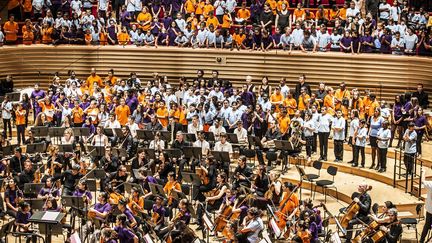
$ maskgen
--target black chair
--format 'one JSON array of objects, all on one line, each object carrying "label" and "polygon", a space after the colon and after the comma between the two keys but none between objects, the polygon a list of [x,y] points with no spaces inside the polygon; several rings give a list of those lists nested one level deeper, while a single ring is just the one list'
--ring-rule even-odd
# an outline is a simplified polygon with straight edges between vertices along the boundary
[{"label": "black chair", "polygon": [[186,184],[181,184],[181,188],[182,192],[186,195],[189,195],[190,193],[190,185]]},{"label": "black chair", "polygon": [[[338,192],[337,188],[334,184],[334,177],[336,176],[338,169],[337,167],[333,166],[329,166],[327,169],[327,173],[332,176],[332,180],[319,180],[315,182],[316,186],[324,188],[323,189],[323,190],[325,197],[325,202],[326,204],[327,189],[332,187],[335,188],[336,192],[336,198],[338,201]],[[314,197],[315,199],[316,188],[315,189],[314,193]]]},{"label": "black chair", "polygon": [[313,182],[319,178],[320,176],[320,172],[322,168],[323,163],[319,161],[314,161],[313,163],[313,167],[318,170],[318,174],[312,174],[314,173],[304,175],[303,179],[309,182],[310,182],[311,186],[311,194],[313,190]]},{"label": "black chair", "polygon": [[420,221],[421,214],[421,210],[423,206],[423,204],[419,204],[416,206],[416,210],[417,218],[404,218],[400,219],[402,226],[406,226],[408,230],[409,229],[412,227],[414,228],[416,236],[416,240],[418,241],[418,236],[417,225]]},{"label": "black chair", "polygon": [[[256,151],[252,149],[244,149],[242,152],[243,155],[249,160],[249,164],[253,166],[251,167],[255,167],[255,163]],[[252,158],[253,160],[253,165],[251,162]]]},{"label": "black chair", "polygon": [[273,162],[277,161],[277,157],[278,157],[277,153],[273,151],[268,151],[266,154],[266,158],[268,162],[268,166],[272,168],[273,168]]}]

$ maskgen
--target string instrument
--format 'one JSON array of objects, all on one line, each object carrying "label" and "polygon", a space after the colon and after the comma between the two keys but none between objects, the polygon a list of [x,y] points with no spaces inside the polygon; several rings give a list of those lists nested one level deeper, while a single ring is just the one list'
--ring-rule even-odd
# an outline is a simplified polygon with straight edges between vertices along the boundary
[{"label": "string instrument", "polygon": [[[342,218],[340,222],[340,223],[343,228],[347,228],[349,221],[353,219],[360,209],[360,208],[359,204],[354,201],[346,208],[346,212]],[[368,188],[357,197],[359,198],[369,191],[372,190],[372,186],[368,186]]]},{"label": "string instrument", "polygon": [[168,203],[167,201],[168,206],[171,206],[173,202],[174,198],[172,196],[172,192],[175,188],[175,186],[176,186],[178,182],[176,181],[168,191]]},{"label": "string instrument", "polygon": [[379,224],[377,221],[373,220],[368,224],[363,224],[367,227],[365,229],[352,240],[352,242],[357,243],[361,243],[364,239],[365,237],[369,235],[373,232],[379,228]]},{"label": "string instrument", "polygon": [[110,204],[112,204],[117,205],[121,199],[124,199],[124,196],[119,193],[115,191],[109,193],[109,198]]},{"label": "string instrument", "polygon": [[268,190],[265,192],[264,197],[265,198],[269,201],[272,201],[275,191],[275,187],[274,183],[272,183]]},{"label": "string instrument", "polygon": [[290,203],[292,195],[296,192],[298,188],[300,188],[302,181],[300,181],[300,182],[290,193],[285,199],[280,206],[278,211],[275,214],[275,216],[280,220],[277,220],[277,224],[279,228],[279,229],[283,230],[285,227],[287,223],[287,219],[289,214],[291,213],[293,205]]},{"label": "string instrument", "polygon": [[[217,188],[215,188],[210,191],[202,194],[206,195],[204,196],[207,197],[213,197],[219,194],[220,190]],[[213,205],[214,204],[216,200],[213,200],[206,202],[211,205]]]},{"label": "string instrument", "polygon": [[34,179],[33,183],[40,183],[41,181],[42,175],[40,170],[43,165],[43,163],[41,166],[36,169],[34,175]]},{"label": "string instrument", "polygon": [[176,216],[170,223],[168,226],[169,232],[165,240],[166,243],[171,243],[173,242],[171,234],[171,231],[175,224],[180,218],[184,216],[183,210],[182,212],[180,209]]},{"label": "string instrument", "polygon": [[232,213],[233,208],[231,205],[227,205],[226,202],[220,215],[216,218],[215,223],[215,231],[220,232],[222,232],[226,225],[227,225],[228,219]]},{"label": "string instrument", "polygon": [[152,212],[151,217],[151,221],[154,225],[158,225],[157,224],[159,220],[160,216],[158,213],[154,212]]},{"label": "string instrument", "polygon": [[[130,200],[129,200],[132,205],[131,206],[132,211],[134,215],[137,215],[139,213],[145,214],[144,208],[143,210],[142,207],[135,201],[133,197],[131,197]],[[138,198],[138,202],[139,200],[141,198]]]},{"label": "string instrument", "polygon": [[95,219],[97,215],[95,211],[91,210],[89,210],[87,214],[87,217],[90,219]]},{"label": "string instrument", "polygon": [[235,223],[230,223],[223,229],[222,234],[225,238],[223,242],[223,243],[234,242],[235,240],[235,234],[236,230],[234,224]]},{"label": "string instrument", "polygon": [[200,178],[203,185],[208,185],[210,181],[210,179],[208,175],[207,174],[204,169],[199,167],[200,168],[196,168],[196,173],[199,177]]},{"label": "string instrument", "polygon": [[[374,242],[372,243],[380,242],[385,237],[387,233],[379,228],[378,229],[378,230],[373,233],[369,238]],[[400,224],[400,221],[398,220],[384,227],[388,228],[393,225]]]}]

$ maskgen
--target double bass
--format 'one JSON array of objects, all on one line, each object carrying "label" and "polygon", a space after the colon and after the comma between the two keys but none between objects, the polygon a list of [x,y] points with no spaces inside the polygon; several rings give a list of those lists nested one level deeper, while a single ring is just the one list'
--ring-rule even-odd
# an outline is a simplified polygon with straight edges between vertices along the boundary
[{"label": "double bass", "polygon": [[302,183],[300,180],[300,182],[290,193],[284,200],[281,204],[278,211],[274,214],[278,218],[277,222],[277,226],[282,230],[286,227],[287,223],[287,219],[292,210],[289,209],[293,208],[288,206],[293,206],[292,203],[293,202],[290,202],[293,195],[301,185]]},{"label": "double bass", "polygon": [[[357,213],[358,213],[360,209],[360,205],[354,201],[346,208],[346,212],[342,218],[340,222],[340,223],[343,228],[347,228],[350,220],[352,220]],[[372,186],[368,186],[368,188],[357,197],[359,198],[369,191],[372,190]]]}]

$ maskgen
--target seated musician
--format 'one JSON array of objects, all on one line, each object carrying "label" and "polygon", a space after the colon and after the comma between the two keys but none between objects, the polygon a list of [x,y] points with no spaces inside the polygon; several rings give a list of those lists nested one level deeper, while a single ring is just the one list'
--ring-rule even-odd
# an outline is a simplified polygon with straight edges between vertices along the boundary
[{"label": "seated musician", "polygon": [[108,177],[107,176],[103,182],[104,188],[109,184],[111,185],[114,190],[120,192],[120,193],[124,193],[125,192],[123,183],[127,181],[128,176],[126,167],[124,165],[120,165],[122,166],[119,166],[116,172],[114,172],[110,173]]},{"label": "seated musician", "polygon": [[172,242],[179,242],[182,232],[184,228],[181,226],[186,226],[190,223],[191,215],[190,211],[189,210],[189,203],[187,199],[183,199],[179,201],[178,210],[178,211],[176,215],[172,220],[168,222],[168,227],[162,229],[159,233],[160,236],[163,236],[163,239],[168,239],[168,238],[172,239]]},{"label": "seated musician", "polygon": [[28,160],[27,159],[27,156],[22,154],[22,150],[21,147],[16,147],[14,156],[11,157],[9,161],[9,165],[10,171],[12,174],[12,176],[16,176],[20,174],[22,172],[24,165],[24,161]]},{"label": "seated musician", "polygon": [[100,242],[109,243],[117,243],[117,233],[114,229],[107,227],[106,227],[101,230]]},{"label": "seated musician", "polygon": [[255,177],[252,183],[251,188],[259,197],[263,197],[269,188],[269,178],[268,178],[265,165],[260,165],[257,169],[254,175]]},{"label": "seated musician", "polygon": [[[166,144],[165,146],[165,141],[161,139],[161,134],[160,132],[156,132],[154,136],[154,140],[151,141],[149,145],[149,149],[154,149],[156,153],[157,152],[163,152],[163,149],[164,151]],[[179,125],[181,126],[180,123]],[[168,127],[170,126],[169,124]]]},{"label": "seated musician", "polygon": [[138,224],[137,220],[138,218],[134,216],[131,210],[127,205],[128,204],[128,200],[126,199],[120,199],[117,206],[121,213],[125,215],[128,225],[131,229],[135,230],[138,228]]},{"label": "seated musician", "polygon": [[275,173],[277,172],[271,171],[269,174],[270,183],[269,188],[269,190],[272,192],[265,195],[266,199],[273,202],[273,204],[278,204],[280,200],[282,193],[282,184],[279,179],[280,174]]},{"label": "seated musician", "polygon": [[[301,239],[301,241],[299,242],[306,243],[310,243],[311,241],[311,232],[309,231],[309,227],[308,223],[303,220],[300,220],[296,225],[296,232],[294,236],[294,238]],[[294,242],[297,242],[295,239]]]},{"label": "seated musician", "polygon": [[[30,228],[31,226],[31,222],[30,224],[29,220],[31,216],[31,211],[30,204],[26,202],[21,202],[19,206],[19,209],[17,213],[15,221],[15,225],[18,227],[18,231],[20,232],[27,233],[31,233],[34,231]],[[27,243],[32,242],[37,242],[36,240],[36,236],[34,235],[29,236],[26,241]]]},{"label": "seated musician", "polygon": [[[177,134],[177,132],[182,131],[183,131],[183,126],[182,124],[178,122],[178,118],[177,118],[173,116],[170,116],[168,117],[169,121],[167,128],[167,131],[171,132],[173,134]],[[155,138],[156,140],[156,135]],[[159,135],[160,137],[160,134]]]},{"label": "seated musician", "polygon": [[204,159],[204,163],[202,163],[199,167],[208,178],[209,181],[207,185],[202,183],[199,187],[193,187],[194,192],[193,193],[193,199],[200,201],[204,201],[206,197],[202,194],[210,191],[215,187],[216,183],[217,169],[214,161],[212,157],[207,157]]},{"label": "seated musician", "polygon": [[[220,136],[220,141],[216,142],[214,147],[213,150],[215,151],[224,152],[228,152],[231,159],[231,157],[233,153],[232,145],[227,141],[227,137],[226,133],[221,133]],[[229,172],[229,161],[225,161],[223,165],[220,161],[217,162],[221,164],[222,165],[218,167],[222,169],[226,172],[225,173]]]},{"label": "seated musician", "polygon": [[119,166],[120,166],[120,162],[118,158],[117,157],[112,155],[112,148],[109,146],[105,148],[105,152],[103,157],[101,158],[100,163],[106,174],[106,176],[109,176],[110,173],[116,172]]},{"label": "seated musician", "polygon": [[[212,126],[209,127],[209,132],[212,132],[214,134],[215,140],[216,142],[220,140],[220,134],[225,133],[227,132],[223,126],[223,119],[219,117],[217,117],[214,122]],[[224,103],[226,102],[228,105],[228,103],[227,99]]]},{"label": "seated musician", "polygon": [[83,180],[80,180],[76,189],[73,193],[72,196],[79,197],[83,197],[84,202],[88,204],[87,205],[92,201],[92,195],[90,191],[88,191],[88,189],[87,182]]},{"label": "seated musician", "polygon": [[47,211],[60,212],[62,210],[61,206],[59,206],[56,199],[54,198],[49,198],[51,199],[47,199],[43,207],[43,210]]},{"label": "seated musician", "polygon": [[75,143],[75,139],[73,131],[71,128],[67,128],[64,132],[64,133],[61,139],[61,144],[64,145],[68,145],[72,144],[73,145]]},{"label": "seated musician", "polygon": [[236,135],[239,143],[240,144],[244,145],[245,144],[248,142],[248,136],[247,138],[248,133],[246,129],[243,126],[243,122],[241,121],[237,121],[237,128],[235,128],[233,133]]},{"label": "seated musician", "polygon": [[[140,148],[137,150],[136,157],[132,159],[131,165],[131,169],[141,169],[139,168],[145,169],[144,166],[148,165],[148,162],[145,155],[145,150],[142,148]],[[134,179],[136,179],[135,177],[134,175]]]},{"label": "seated musician", "polygon": [[124,214],[121,214],[117,216],[116,221],[116,225],[113,230],[117,232],[117,239],[121,242],[133,243],[137,243],[139,242],[139,238],[138,237],[134,232],[134,231],[127,226],[128,217]]},{"label": "seated musician", "polygon": [[139,189],[135,187],[134,186],[131,190],[130,194],[131,194],[130,196],[128,205],[135,217],[136,216],[140,216],[140,212],[144,212],[144,198],[145,197],[141,196],[141,193]]},{"label": "seated musician", "polygon": [[99,240],[100,231],[97,229],[93,229],[94,225],[92,222],[94,220],[98,220],[104,222],[108,219],[108,217],[112,210],[112,207],[108,201],[108,194],[105,192],[101,192],[98,197],[98,203],[97,203],[92,207],[88,210],[88,220],[84,226],[83,225],[81,239],[86,239],[86,238],[93,230],[93,233],[90,237],[90,242],[95,242],[98,238]]},{"label": "seated musician", "polygon": [[[230,207],[232,208],[236,200],[236,196],[235,191],[231,190],[232,189],[227,188],[225,195],[222,200],[222,202],[218,210],[215,212],[216,218],[220,215],[222,214],[225,209],[225,208]],[[215,229],[215,236],[217,237],[218,232]],[[226,215],[224,215],[229,217],[224,219],[228,220],[230,215]]]},{"label": "seated musician", "polygon": [[247,215],[244,219],[242,225],[238,234],[236,234],[236,237],[239,243],[257,243],[260,241],[259,234],[264,228],[264,226],[263,222],[261,218],[262,212],[258,209],[254,207],[248,210]]},{"label": "seated musician", "polygon": [[[221,202],[222,204],[222,199],[225,194],[227,189],[228,189],[227,178],[226,174],[223,172],[217,175],[217,183],[215,188],[210,192],[213,196],[206,196],[205,201],[206,203],[207,201],[207,211],[212,211],[217,209],[220,208]],[[204,229],[203,220],[202,218],[205,212],[204,210],[205,210],[203,205],[202,203],[198,205],[197,212],[197,223],[199,226],[196,230],[200,230]]]},{"label": "seated musician", "polygon": [[399,240],[400,236],[402,233],[402,227],[397,217],[398,212],[396,208],[390,208],[387,213],[387,215],[383,218],[378,218],[378,217],[374,215],[372,216],[375,221],[380,225],[379,230],[380,230],[385,233],[385,238],[384,238],[378,242],[383,243],[397,243]]},{"label": "seated musician", "polygon": [[91,145],[93,146],[100,147],[107,147],[109,144],[109,140],[107,136],[104,133],[103,127],[99,125],[99,126],[96,127],[96,133],[93,137],[91,141]]},{"label": "seated musician", "polygon": [[234,183],[232,185],[233,189],[237,189],[241,186],[244,186],[248,188],[251,186],[251,182],[249,178],[252,176],[253,172],[251,168],[246,164],[247,158],[243,155],[241,155],[238,159],[238,165],[234,171],[233,176]]},{"label": "seated musician", "polygon": [[152,207],[151,218],[153,224],[155,225],[154,230],[157,232],[159,232],[164,225],[166,213],[167,213],[165,208],[162,204],[163,202],[163,198],[160,196],[156,196],[155,198],[155,202]]},{"label": "seated musician", "polygon": [[4,199],[6,206],[6,213],[11,216],[15,218],[19,209],[18,204],[19,202],[23,200],[23,194],[21,190],[17,187],[15,179],[9,179],[4,195]]},{"label": "seated musician", "polygon": [[280,135],[278,127],[275,125],[275,121],[270,121],[269,124],[269,128],[268,128],[266,133],[262,139],[261,140],[261,144],[266,148],[270,148],[274,147],[274,140],[276,140],[280,139]]},{"label": "seated musician", "polygon": [[282,194],[282,198],[279,204],[278,211],[276,211],[276,215],[278,216],[279,220],[277,224],[280,230],[283,231],[287,225],[287,223],[291,223],[292,219],[299,214],[299,199],[295,191],[293,190],[297,187],[296,186],[289,182],[285,182],[282,186],[283,193]]},{"label": "seated musician", "polygon": [[29,144],[39,143],[43,141],[42,139],[34,137],[33,134],[33,133],[30,128],[25,129],[27,130],[27,138],[24,142],[24,144],[28,145]]},{"label": "seated musician", "polygon": [[[180,131],[176,133],[176,135],[175,139],[172,143],[171,147],[172,149],[176,149],[183,150],[185,146],[189,146],[190,144],[184,140],[184,136],[182,132]],[[177,163],[175,164],[179,165],[178,172],[178,180],[181,181],[182,177],[182,173],[184,169],[185,164],[187,164],[190,162],[182,156],[181,158],[172,158],[174,163]]]},{"label": "seated musician", "polygon": [[19,187],[24,188],[24,184],[29,183],[33,183],[35,179],[35,172],[33,169],[33,165],[29,158],[24,163],[24,168],[22,172],[23,173],[20,173],[18,177],[19,183]]},{"label": "seated musician", "polygon": [[354,225],[364,223],[368,224],[369,222],[369,217],[368,217],[370,210],[372,201],[370,195],[366,192],[368,187],[369,186],[364,183],[363,183],[358,186],[358,192],[360,193],[360,197],[355,197],[353,201],[358,204],[360,208],[357,214],[350,220],[346,229],[347,230],[346,239],[346,243],[351,242],[352,235],[353,231],[352,230]]},{"label": "seated musician", "polygon": [[197,140],[193,143],[193,147],[198,147],[202,148],[202,156],[207,156],[209,154],[210,150],[210,146],[209,142],[205,140],[204,134],[203,131],[198,131],[196,132],[197,136]]},{"label": "seated musician", "polygon": [[64,171],[61,175],[54,177],[54,181],[58,180],[56,179],[61,179],[63,185],[62,194],[62,195],[71,196],[73,193],[75,189],[76,181],[80,179],[83,175],[82,176],[79,172],[80,168],[80,164],[75,164],[72,166],[72,170],[68,170]]},{"label": "seated musician", "polygon": [[168,176],[169,172],[175,172],[175,170],[173,164],[168,155],[168,153],[164,152],[159,154],[159,159],[155,161],[156,162],[154,163],[159,165],[159,167],[154,175],[154,177],[161,180],[165,183],[168,179]]},{"label": "seated musician", "polygon": [[147,124],[146,129],[146,130],[157,131],[161,131],[163,128],[161,124],[154,114],[152,115],[150,115],[150,123]]},{"label": "seated musician", "polygon": [[115,136],[113,143],[114,144],[119,148],[124,148],[126,151],[127,156],[126,158],[122,158],[122,160],[128,159],[134,154],[136,150],[135,151],[136,147],[133,138],[129,129],[130,128],[126,126],[122,126],[121,130],[122,132],[122,137]]},{"label": "seated musician", "polygon": [[[57,176],[61,174],[62,170],[62,165],[64,162],[64,157],[60,155],[59,154],[59,150],[58,146],[50,146],[49,151],[49,155],[47,160],[47,164],[45,168],[48,174],[49,174],[52,176]],[[52,168],[55,171],[51,171]]]},{"label": "seated musician", "polygon": [[175,208],[177,203],[172,194],[173,191],[179,192],[183,191],[181,189],[181,184],[176,180],[174,172],[169,172],[168,175],[168,180],[163,189],[165,193],[168,197],[167,206],[170,207],[170,212],[173,212],[171,211],[174,206]]},{"label": "seated musician", "polygon": [[54,188],[53,180],[51,177],[47,177],[45,182],[44,185],[44,187],[40,189],[40,190],[37,197],[40,198],[45,199],[50,197],[57,198],[57,200],[60,196],[61,195],[60,190],[59,188]]}]

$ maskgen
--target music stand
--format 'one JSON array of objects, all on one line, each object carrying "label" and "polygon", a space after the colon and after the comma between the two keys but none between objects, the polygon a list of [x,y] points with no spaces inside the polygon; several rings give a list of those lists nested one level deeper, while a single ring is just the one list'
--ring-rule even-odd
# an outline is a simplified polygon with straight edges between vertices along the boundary
[{"label": "music stand", "polygon": [[112,148],[112,152],[113,156],[115,156],[119,158],[124,157],[128,158],[127,157],[129,156],[127,152],[124,148]]},{"label": "music stand", "polygon": [[[144,180],[145,178],[145,177],[141,172],[139,169],[132,169],[132,175],[133,175],[135,179],[140,180]],[[145,170],[144,172],[146,172]]]},{"label": "music stand", "polygon": [[233,133],[226,133],[227,137],[227,140],[231,143],[235,143],[235,144],[239,143],[237,135]]},{"label": "music stand", "polygon": [[48,127],[42,126],[34,126],[36,127],[32,127],[31,130],[34,137],[44,137],[48,136]]},{"label": "music stand", "polygon": [[214,142],[216,140],[213,132],[203,132],[204,137],[206,141],[210,142]]},{"label": "music stand", "polygon": [[44,186],[44,183],[25,183],[24,185],[24,189],[23,189],[25,194],[30,195],[37,195]]},{"label": "music stand", "polygon": [[144,139],[142,140],[149,141],[154,140],[154,134],[152,130],[145,130],[140,129],[136,130],[137,134],[137,138],[140,139]]},{"label": "music stand", "polygon": [[113,129],[113,134],[118,137],[121,138],[125,137],[123,133],[121,128],[113,128],[112,131]]},{"label": "music stand", "polygon": [[46,199],[34,198],[30,198],[28,199],[24,199],[25,202],[29,203],[30,206],[32,210],[42,211],[45,204]]},{"label": "music stand", "polygon": [[113,129],[109,128],[104,128],[104,134],[109,137],[114,137],[114,134]]},{"label": "music stand", "polygon": [[7,94],[9,97],[11,102],[19,102],[21,98],[21,93],[19,92],[10,92],[12,93],[7,93]]},{"label": "music stand", "polygon": [[171,195],[175,200],[180,201],[182,199],[186,198],[186,195],[182,192],[178,192],[174,190],[172,190]]},{"label": "music stand", "polygon": [[41,153],[45,152],[45,143],[33,143],[35,144],[30,144],[26,145],[26,153],[28,154]]},{"label": "music stand", "polygon": [[36,211],[30,218],[28,221],[34,223],[40,224],[44,224],[45,225],[45,229],[47,229],[45,232],[45,237],[46,243],[51,243],[52,229],[53,226],[61,223],[61,220],[65,217],[65,213],[46,211]]},{"label": "music stand", "polygon": [[171,132],[169,131],[160,131],[161,136],[161,140],[166,140],[164,141],[170,142],[171,140]]},{"label": "music stand", "polygon": [[200,147],[192,147],[188,146],[183,148],[183,152],[186,158],[190,159],[191,158],[196,158],[198,159],[202,157],[202,148]]},{"label": "music stand", "polygon": [[255,136],[248,136],[248,142],[250,145],[254,145],[256,147],[262,148],[263,146],[261,142],[261,139],[259,137]]},{"label": "music stand", "polygon": [[193,133],[184,133],[184,135],[186,139],[186,141],[191,142],[195,142],[196,140],[196,135]]},{"label": "music stand", "polygon": [[3,157],[7,156],[15,154],[14,153],[14,148],[18,145],[10,145],[8,146],[2,147],[2,149]]},{"label": "music stand", "polygon": [[182,154],[182,151],[179,149],[165,149],[164,152],[166,152],[169,156],[171,158],[180,158]]},{"label": "music stand", "polygon": [[199,176],[195,173],[192,173],[182,172],[182,177],[185,183],[187,183],[191,185],[190,188],[190,192],[189,194],[191,198],[192,198],[195,185],[196,186],[200,186],[201,184],[201,180]]},{"label": "music stand", "polygon": [[86,127],[76,127],[72,128],[73,131],[74,132],[74,136],[90,136],[90,128]]},{"label": "music stand", "polygon": [[0,229],[0,239],[7,238],[7,234],[11,231],[11,229],[15,222],[15,220],[12,220],[7,223],[2,225]]},{"label": "music stand", "polygon": [[64,153],[73,153],[74,151],[73,149],[73,145],[71,144],[60,144],[59,146],[58,144],[59,152]]},{"label": "music stand", "polygon": [[205,225],[208,230],[204,233],[206,233],[206,237],[208,243],[209,241],[210,230],[211,231],[213,231],[215,228],[215,226],[213,222],[207,214],[206,212],[204,213],[202,218]]},{"label": "music stand", "polygon": [[50,127],[48,131],[49,131],[49,136],[52,138],[58,138],[63,136],[64,132],[67,129],[64,127]]},{"label": "music stand", "polygon": [[101,180],[105,178],[106,176],[106,174],[104,170],[102,169],[97,169],[97,168],[93,170],[88,174],[87,178],[92,179],[99,179]]},{"label": "music stand", "polygon": [[216,161],[226,162],[230,162],[229,152],[223,151],[211,151],[211,153]]},{"label": "music stand", "polygon": [[146,158],[155,160],[156,158],[155,151],[154,149],[144,148],[145,156]]},{"label": "music stand", "polygon": [[282,169],[283,173],[287,171],[289,168],[289,161],[287,157],[288,157],[288,152],[294,150],[293,146],[292,146],[291,142],[290,142],[286,140],[274,140],[275,148],[275,149],[280,150],[283,157]]},{"label": "music stand", "polygon": [[164,191],[162,186],[158,184],[150,183],[149,182],[149,186],[153,196],[155,196],[159,195],[163,197],[163,198],[167,198],[167,196]]},{"label": "music stand", "polygon": [[139,184],[126,182],[124,184],[125,191],[130,192],[133,187],[138,188],[138,190],[141,190],[141,193],[144,194],[144,192]]},{"label": "music stand", "polygon": [[90,157],[91,156],[96,157],[103,157],[105,154],[105,147],[103,146],[90,146],[89,144],[88,148]]}]

